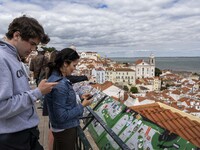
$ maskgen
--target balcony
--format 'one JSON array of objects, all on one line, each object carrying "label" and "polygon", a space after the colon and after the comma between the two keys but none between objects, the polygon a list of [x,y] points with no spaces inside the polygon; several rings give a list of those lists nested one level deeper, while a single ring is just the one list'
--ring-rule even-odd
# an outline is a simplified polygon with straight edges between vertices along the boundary
[{"label": "balcony", "polygon": [[[92,109],[89,107],[86,108],[88,113],[87,115],[81,118],[85,124],[81,123],[81,126],[78,127],[78,133],[77,137],[76,146],[75,146],[77,150],[97,150],[99,149],[94,142],[87,131],[86,132],[87,127],[89,126],[94,119],[99,123],[110,136],[115,142],[119,145],[120,149],[130,150],[126,144],[109,128],[106,124],[94,111],[98,105],[95,105],[97,106]],[[44,150],[48,150],[48,134],[49,130],[48,125],[49,122],[48,117],[44,116],[42,116],[42,110],[38,109],[38,114],[40,118],[40,122],[39,126],[40,132],[40,143],[44,146]],[[106,97],[103,97],[99,103],[100,104]],[[35,104],[38,105],[39,107],[39,104]],[[89,139],[88,137],[89,135]]]},{"label": "balcony", "polygon": [[[196,149],[200,146],[199,133],[200,121],[190,120],[191,116],[187,117],[183,117],[181,113],[175,113],[168,108],[169,106],[165,109],[164,104],[160,105],[156,103],[152,104],[139,106],[135,106],[128,108],[123,104],[102,93],[98,93],[98,98],[91,107],[86,107],[87,111],[81,119],[83,123],[81,125],[78,129],[78,136],[76,145],[77,149],[81,150],[83,149],[88,150],[92,149],[96,150],[100,149],[109,150],[122,150],[136,149],[162,149],[166,148],[185,149]],[[48,117],[43,117],[41,114],[41,110],[37,110],[40,117],[40,122],[39,126],[41,134],[40,137],[40,141],[43,146],[45,150],[48,150]],[[182,126],[185,126],[183,131]]]}]

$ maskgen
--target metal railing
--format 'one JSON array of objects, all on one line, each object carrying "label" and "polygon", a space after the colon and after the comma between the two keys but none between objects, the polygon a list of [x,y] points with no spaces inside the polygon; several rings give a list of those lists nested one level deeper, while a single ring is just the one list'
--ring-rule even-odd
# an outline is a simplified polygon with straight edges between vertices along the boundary
[{"label": "metal railing", "polygon": [[77,129],[77,136],[75,148],[77,150],[92,150],[92,145],[91,147],[90,143],[86,137],[81,127],[79,126]]},{"label": "metal railing", "polygon": [[80,118],[85,120],[86,118],[85,125],[84,124],[83,128],[79,127],[78,134],[77,144],[78,150],[83,150],[81,149],[88,150],[92,150],[92,148],[83,131],[87,128],[90,123],[95,119],[105,130],[106,133],[110,135],[113,140],[117,143],[120,148],[120,149],[125,150],[130,150],[130,148],[117,136],[111,128],[107,126],[107,125],[94,111],[102,101],[104,101],[107,97],[108,96],[104,96],[97,104],[92,110],[90,107],[86,107],[86,108],[89,112],[89,114],[87,116]]}]

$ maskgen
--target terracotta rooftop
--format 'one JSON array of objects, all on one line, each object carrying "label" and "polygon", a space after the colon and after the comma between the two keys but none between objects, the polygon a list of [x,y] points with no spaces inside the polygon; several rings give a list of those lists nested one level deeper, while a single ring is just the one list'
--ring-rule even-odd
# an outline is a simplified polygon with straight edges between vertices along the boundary
[{"label": "terracotta rooftop", "polygon": [[126,101],[127,100],[129,96],[127,92],[124,92],[124,97],[123,101]]},{"label": "terracotta rooftop", "polygon": [[127,68],[116,68],[113,70],[118,71],[122,71],[123,72],[124,71],[126,72],[131,71],[135,71],[133,69]]},{"label": "terracotta rooftop", "polygon": [[91,85],[93,88],[97,88],[101,90],[102,91],[108,88],[113,85],[113,83],[109,81],[105,81],[107,82],[104,82],[104,84],[98,84],[98,83]]},{"label": "terracotta rooftop", "polygon": [[105,70],[101,67],[95,69],[98,71],[103,71]]},{"label": "terracotta rooftop", "polygon": [[91,53],[96,54],[98,52],[86,51],[88,52],[83,52],[86,53]]},{"label": "terracotta rooftop", "polygon": [[193,144],[198,147],[200,147],[200,119],[198,118],[183,112],[171,107],[161,103],[154,103],[152,104],[151,104],[136,106],[131,107],[131,109],[132,109],[150,120],[155,123],[164,128],[174,133],[187,140]]},{"label": "terracotta rooftop", "polygon": [[180,95],[182,93],[178,90],[174,90],[173,92],[172,90],[172,94]]}]

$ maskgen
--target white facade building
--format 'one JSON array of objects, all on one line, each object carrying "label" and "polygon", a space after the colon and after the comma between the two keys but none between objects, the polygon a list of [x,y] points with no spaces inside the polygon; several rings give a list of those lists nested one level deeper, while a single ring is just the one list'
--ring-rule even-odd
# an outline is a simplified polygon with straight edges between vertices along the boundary
[{"label": "white facade building", "polygon": [[127,68],[116,68],[112,69],[110,68],[106,70],[106,80],[114,83],[118,82],[116,83],[132,84],[135,85],[135,71],[133,69]]},{"label": "white facade building", "polygon": [[81,58],[84,58],[93,59],[97,61],[99,56],[97,53],[98,52],[81,52],[80,55]]},{"label": "white facade building", "polygon": [[93,69],[92,70],[92,76],[94,76],[96,80],[96,84],[97,83],[103,84],[105,81],[105,70],[102,68],[95,68]]},{"label": "white facade building", "polygon": [[131,68],[136,71],[135,72],[136,79],[145,78],[154,77],[155,75],[155,59],[154,55],[151,55],[149,58],[149,62],[145,62],[144,60],[137,60],[135,64],[135,66],[134,64]]}]

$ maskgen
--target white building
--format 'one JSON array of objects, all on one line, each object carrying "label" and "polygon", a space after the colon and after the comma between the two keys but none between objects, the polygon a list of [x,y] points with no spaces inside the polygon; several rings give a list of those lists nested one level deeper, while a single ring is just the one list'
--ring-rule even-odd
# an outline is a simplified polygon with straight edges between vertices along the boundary
[{"label": "white building", "polygon": [[105,70],[104,69],[100,67],[101,68],[96,68],[92,69],[92,76],[94,76],[96,80],[96,84],[97,83],[103,84],[105,81]]},{"label": "white building", "polygon": [[130,84],[136,85],[135,84],[135,71],[133,69],[127,68],[107,68],[106,71],[106,81],[110,81],[114,83]]},{"label": "white building", "polygon": [[98,52],[81,52],[80,55],[81,58],[84,58],[93,59],[97,61],[99,56],[97,53]]},{"label": "white building", "polygon": [[137,60],[135,64],[131,67],[134,71],[135,69],[135,73],[136,79],[144,78],[153,77],[155,76],[155,59],[154,55],[151,55],[149,58],[149,62],[145,62],[144,60]]}]

